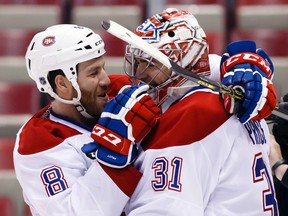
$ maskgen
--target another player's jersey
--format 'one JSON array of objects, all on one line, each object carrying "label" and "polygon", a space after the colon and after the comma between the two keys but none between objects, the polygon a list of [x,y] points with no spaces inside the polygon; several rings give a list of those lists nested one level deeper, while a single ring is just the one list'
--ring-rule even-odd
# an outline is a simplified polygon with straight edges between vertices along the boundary
[{"label": "another player's jersey", "polygon": [[128,215],[178,215],[233,216],[277,215],[277,207],[268,157],[269,145],[269,132],[265,121],[250,122],[243,126],[234,116],[230,117],[226,114],[218,94],[210,93],[197,89],[175,104],[163,114],[158,125],[147,137],[142,143],[143,151],[136,161],[135,166],[143,173],[143,177],[140,181],[126,208]]},{"label": "another player's jersey", "polygon": [[162,115],[158,124],[146,137],[141,144],[143,149],[134,165],[143,175],[125,210],[129,216],[144,215],[166,215],[229,216],[265,216],[278,215],[277,205],[268,156],[270,139],[268,127],[264,120],[248,123],[243,125],[233,116],[228,115],[225,111],[219,94],[203,87],[195,87],[179,100],[171,104],[169,109]]},{"label": "another player's jersey", "polygon": [[23,190],[24,198],[29,205],[33,215],[59,215],[76,216],[89,215],[120,215],[126,203],[136,186],[141,176],[139,172],[131,166],[121,169],[114,169],[101,165],[96,161],[91,160],[81,151],[81,147],[85,144],[93,141],[90,137],[90,133],[91,129],[72,120],[56,114],[47,106],[34,115],[20,130],[18,134],[14,151],[14,162],[17,178]]}]

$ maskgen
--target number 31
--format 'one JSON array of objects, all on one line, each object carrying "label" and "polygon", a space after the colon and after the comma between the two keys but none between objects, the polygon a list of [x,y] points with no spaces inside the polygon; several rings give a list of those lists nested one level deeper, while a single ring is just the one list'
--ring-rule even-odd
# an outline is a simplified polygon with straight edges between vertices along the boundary
[{"label": "number 31", "polygon": [[[181,181],[180,183],[182,166],[183,159],[178,157],[173,158],[169,164],[168,160],[164,157],[160,157],[155,159],[152,165],[152,169],[154,170],[155,178],[155,180],[151,181],[153,189],[156,191],[161,191],[165,190],[168,185],[168,189],[176,191],[181,192],[182,186]],[[169,178],[168,173],[171,173],[171,178]]]}]

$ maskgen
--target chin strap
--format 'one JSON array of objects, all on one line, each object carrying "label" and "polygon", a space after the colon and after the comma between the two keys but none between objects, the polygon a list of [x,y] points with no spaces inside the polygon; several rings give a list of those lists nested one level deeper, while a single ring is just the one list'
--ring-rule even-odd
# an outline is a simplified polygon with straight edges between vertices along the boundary
[{"label": "chin strap", "polygon": [[88,113],[84,107],[81,103],[81,102],[76,99],[78,98],[73,98],[73,103],[78,112],[84,117],[88,119],[90,119],[95,118],[89,114]]},{"label": "chin strap", "polygon": [[81,97],[81,92],[79,86],[75,77],[74,77],[69,81],[73,84],[72,85],[76,91],[77,93],[77,98],[73,98],[73,103],[78,112],[80,112],[80,114],[84,117],[88,119],[95,118],[89,114],[88,113],[84,107],[81,103],[80,101]]},{"label": "chin strap", "polygon": [[57,100],[58,100],[63,103],[68,104],[73,104],[78,112],[84,117],[88,119],[90,119],[95,118],[89,114],[88,113],[84,107],[81,103],[80,101],[81,97],[81,92],[78,84],[76,80],[77,79],[71,79],[70,81],[72,84],[77,93],[77,97],[70,100],[64,99],[58,96],[52,89],[52,88],[47,89],[47,93],[51,96]]},{"label": "chin strap", "polygon": [[200,86],[199,85],[195,83],[196,84],[193,84],[185,86],[173,87],[169,87],[167,91],[167,95],[173,97],[180,97],[184,95],[186,93],[192,88],[196,86]]},{"label": "chin strap", "polygon": [[157,105],[160,106],[167,100],[168,96],[172,96],[169,93],[169,89],[174,87],[176,88],[182,85],[187,81],[187,79],[182,77],[178,77],[177,79],[173,81],[169,84],[158,89],[156,89],[156,93]]}]

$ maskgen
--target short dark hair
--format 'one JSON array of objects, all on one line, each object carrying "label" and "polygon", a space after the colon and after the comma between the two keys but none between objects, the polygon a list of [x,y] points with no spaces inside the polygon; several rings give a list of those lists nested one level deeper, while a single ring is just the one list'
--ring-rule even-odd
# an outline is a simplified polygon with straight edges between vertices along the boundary
[{"label": "short dark hair", "polygon": [[[66,77],[64,73],[61,69],[56,69],[58,70],[53,70],[48,72],[48,76],[47,77],[48,81],[52,88],[53,92],[57,93],[56,92],[56,87],[55,78],[57,75],[61,75],[65,77]],[[48,94],[49,99],[52,101],[54,100],[54,98]],[[80,64],[77,64],[76,67],[76,72],[78,75],[78,65]]]},{"label": "short dark hair", "polygon": [[[53,91],[56,93],[56,86],[55,79],[57,75],[61,75],[65,76],[64,72],[60,69],[56,69],[58,70],[49,71],[47,78],[49,83],[51,86]],[[47,94],[50,96],[48,96],[51,101],[55,100],[54,99],[51,95]]]}]

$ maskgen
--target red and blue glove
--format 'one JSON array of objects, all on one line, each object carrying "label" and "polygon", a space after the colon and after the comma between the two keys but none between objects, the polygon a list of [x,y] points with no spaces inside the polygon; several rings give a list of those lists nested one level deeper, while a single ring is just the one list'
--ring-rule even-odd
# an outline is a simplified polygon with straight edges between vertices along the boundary
[{"label": "red and blue glove", "polygon": [[142,85],[125,86],[121,89],[116,97],[107,103],[98,122],[94,127],[91,136],[95,141],[87,144],[82,147],[82,151],[89,157],[94,156],[101,163],[114,168],[122,168],[133,162],[137,155],[137,147],[136,143],[142,140],[155,125],[160,115],[160,110],[147,92],[150,86],[141,84]]},{"label": "red and blue glove", "polygon": [[242,101],[232,98],[226,95],[222,95],[224,102],[225,109],[232,114],[236,114],[240,121],[243,124],[251,120],[260,120],[269,116],[276,107],[276,93],[271,80],[274,74],[274,69],[272,61],[262,49],[256,49],[256,44],[252,41],[238,41],[230,44],[227,47],[228,53],[223,54],[221,61],[221,82],[225,85],[241,91],[244,93],[244,100]]}]

